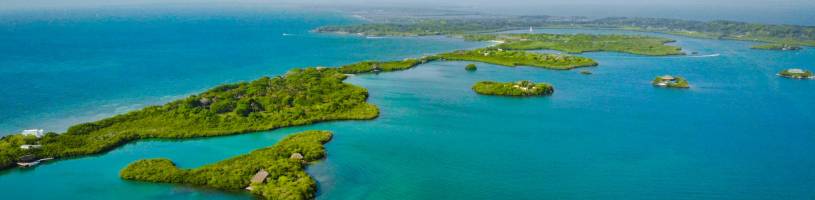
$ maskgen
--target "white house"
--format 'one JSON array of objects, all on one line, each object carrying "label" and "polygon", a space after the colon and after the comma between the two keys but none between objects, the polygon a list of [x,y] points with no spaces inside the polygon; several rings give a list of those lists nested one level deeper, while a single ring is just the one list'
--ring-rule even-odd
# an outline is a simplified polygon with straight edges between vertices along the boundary
[{"label": "white house", "polygon": [[42,147],[41,145],[21,145],[20,148],[23,149],[27,150],[32,149],[38,149]]},{"label": "white house", "polygon": [[790,73],[797,74],[801,74],[805,73],[804,70],[796,68],[792,68],[794,69],[788,69],[787,72]]},{"label": "white house", "polygon": [[22,131],[22,135],[32,135],[36,137],[40,137],[44,136],[44,130],[42,129],[27,129],[29,130],[24,130]]}]

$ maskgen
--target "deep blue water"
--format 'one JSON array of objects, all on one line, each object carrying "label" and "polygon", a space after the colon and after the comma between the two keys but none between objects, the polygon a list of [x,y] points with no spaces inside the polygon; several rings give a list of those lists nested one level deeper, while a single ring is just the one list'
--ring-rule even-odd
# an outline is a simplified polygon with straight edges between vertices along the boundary
[{"label": "deep blue water", "polygon": [[[511,68],[478,63],[478,72],[464,72],[465,62],[435,62],[405,71],[352,77],[347,81],[370,89],[370,101],[380,107],[381,115],[377,120],[334,122],[243,135],[178,141],[139,141],[98,156],[60,161],[29,169],[16,169],[0,172],[0,189],[7,198],[134,199],[245,199],[251,196],[182,186],[123,181],[117,178],[119,170],[133,160],[166,156],[182,167],[194,167],[270,145],[291,132],[314,129],[335,131],[335,139],[327,144],[328,158],[307,169],[320,183],[320,199],[815,199],[815,103],[815,81],[782,79],[774,73],[789,67],[815,68],[815,48],[794,52],[759,51],[749,49],[750,42],[707,40],[661,35],[679,40],[675,45],[700,53],[694,56],[648,57],[617,53],[587,53],[601,64],[588,76],[573,71],[556,71],[526,67]],[[351,36],[309,34],[307,30],[324,23],[354,23],[337,15],[324,13],[267,11],[253,14],[229,14],[204,20],[153,18],[143,21],[126,19],[98,22],[78,20],[61,29],[38,23],[16,25],[15,32],[4,28],[0,40],[31,45],[27,54],[1,41],[0,91],[10,95],[0,98],[3,129],[66,123],[101,117],[199,91],[219,83],[253,79],[265,74],[280,74],[293,67],[313,65],[334,65],[366,59],[390,59],[485,45],[442,38],[402,38],[368,39]],[[552,96],[537,98],[510,98],[475,95],[469,88],[476,80],[529,80],[553,83],[556,91]],[[661,74],[682,75],[691,82],[692,89],[678,90],[651,87],[650,80]],[[615,31],[560,30],[537,30],[558,33],[620,33]],[[54,39],[41,31],[51,29],[63,36]],[[111,39],[128,33],[131,37]],[[142,33],[149,28],[156,33]],[[287,38],[280,34],[295,33]]]}]

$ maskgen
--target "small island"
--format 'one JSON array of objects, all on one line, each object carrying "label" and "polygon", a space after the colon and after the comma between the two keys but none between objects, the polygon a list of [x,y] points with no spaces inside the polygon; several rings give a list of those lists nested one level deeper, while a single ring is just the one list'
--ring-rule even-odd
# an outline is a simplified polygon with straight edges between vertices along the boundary
[{"label": "small island", "polygon": [[467,65],[466,64],[465,69],[467,71],[476,71],[477,69],[476,65],[472,63],[471,63]]},{"label": "small island", "polygon": [[794,51],[803,49],[800,47],[801,46],[782,43],[770,43],[766,44],[756,45],[751,47],[752,49],[765,50],[789,51]]},{"label": "small island", "polygon": [[549,54],[536,53],[521,51],[506,50],[498,48],[480,48],[482,49],[464,50],[460,50],[449,53],[444,53],[434,56],[438,59],[468,61],[473,61],[513,67],[518,66],[528,66],[559,70],[567,70],[582,67],[596,66],[599,64],[590,58],[567,55]]},{"label": "small island", "polygon": [[482,81],[475,84],[472,88],[476,93],[484,95],[509,96],[537,96],[550,95],[554,92],[554,88],[550,84],[544,83],[535,83],[531,81],[523,80],[524,81],[509,82],[505,83],[488,81]]},{"label": "small island", "polygon": [[586,75],[590,75],[593,73],[591,71],[587,70],[582,70],[581,69],[580,74]]},{"label": "small island", "polygon": [[783,70],[776,75],[787,78],[800,79],[815,79],[815,74],[814,76],[812,71],[795,68],[784,70]]},{"label": "small island", "polygon": [[652,82],[653,85],[658,87],[677,88],[690,88],[689,84],[686,79],[682,77],[669,75],[662,75],[664,76],[659,76],[655,78]]},{"label": "small island", "polygon": [[323,144],[327,143],[332,137],[331,131],[305,131],[288,136],[273,146],[257,150],[219,162],[192,169],[180,169],[171,161],[167,159],[153,159],[139,160],[130,164],[120,172],[120,178],[128,180],[164,183],[185,184],[232,191],[247,190],[254,194],[267,199],[314,199],[317,188],[316,181],[305,172],[305,168],[308,163],[324,158],[326,154]]}]

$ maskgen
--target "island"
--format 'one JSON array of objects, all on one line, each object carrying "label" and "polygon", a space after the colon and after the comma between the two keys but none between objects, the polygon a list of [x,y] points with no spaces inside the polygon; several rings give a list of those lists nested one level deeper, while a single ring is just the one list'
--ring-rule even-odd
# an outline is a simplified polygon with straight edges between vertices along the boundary
[{"label": "island", "polygon": [[523,51],[505,50],[498,48],[480,48],[482,49],[464,50],[460,50],[448,53],[439,54],[435,56],[437,59],[467,61],[474,61],[512,67],[519,66],[528,66],[559,70],[565,70],[583,67],[597,66],[598,63],[589,58],[568,55],[548,54],[536,53]]},{"label": "island", "polygon": [[815,46],[815,35],[809,33],[815,32],[814,26],[762,24],[720,20],[712,21],[702,21],[659,18],[643,18],[613,17],[592,19],[588,17],[532,16],[471,15],[467,16],[454,15],[448,16],[440,16],[418,17],[402,14],[404,15],[376,16],[378,20],[374,23],[347,25],[334,25],[319,27],[313,31],[322,32],[343,33],[376,36],[416,36],[439,35],[460,35],[476,33],[496,32],[512,30],[521,30],[533,27],[542,28],[605,29],[650,32],[701,38],[754,41],[776,43],[783,43],[807,46]]},{"label": "island", "polygon": [[767,43],[769,44],[765,44],[755,45],[751,47],[752,49],[765,50],[789,51],[794,51],[803,49],[800,47],[801,46],[782,43]]},{"label": "island", "polygon": [[659,76],[655,78],[652,82],[652,86],[653,85],[657,87],[676,88],[690,88],[688,81],[682,77],[678,76],[666,75],[662,75],[664,76]]},{"label": "island", "polygon": [[544,83],[535,83],[531,81],[525,80],[520,81],[512,82],[501,83],[503,82],[484,81],[478,82],[472,86],[472,90],[479,94],[485,95],[508,96],[517,96],[521,97],[530,96],[537,96],[550,95],[554,92],[554,88],[550,84]]},{"label": "island", "polygon": [[477,66],[475,64],[469,63],[471,64],[467,64],[465,67],[465,70],[468,71],[475,71],[477,70]]},{"label": "island", "polygon": [[580,74],[586,75],[590,75],[593,73],[591,71],[587,70],[582,70],[581,69]]},{"label": "island", "polygon": [[629,53],[631,54],[653,56],[684,55],[680,47],[665,45],[676,41],[666,38],[635,35],[616,35],[564,34],[469,34],[462,37],[466,40],[477,41],[498,41],[501,42],[493,47],[509,50],[554,50],[571,53],[600,52],[598,51]]},{"label": "island", "polygon": [[787,78],[800,79],[815,79],[815,76],[812,71],[801,69],[795,68],[791,68],[793,69],[787,69],[780,72],[776,75]]},{"label": "island", "polygon": [[324,158],[326,154],[323,145],[333,137],[330,131],[305,131],[288,136],[273,146],[257,150],[212,164],[192,169],[180,169],[171,161],[167,159],[149,159],[135,161],[124,168],[120,173],[120,177],[126,180],[193,185],[229,191],[247,190],[253,194],[266,199],[315,199],[317,188],[316,181],[307,174],[304,169],[308,163]]},{"label": "island", "polygon": [[[368,93],[366,89],[342,82],[348,77],[334,68],[307,68],[291,70],[283,76],[265,77],[249,82],[222,85],[199,94],[194,95],[159,106],[152,106],[97,121],[70,126],[65,133],[57,134],[51,133],[33,137],[16,134],[0,138],[0,168],[12,167],[18,162],[26,160],[48,158],[62,158],[100,153],[107,151],[131,141],[150,138],[167,139],[174,139],[217,136],[253,132],[334,120],[364,120],[376,118],[379,113],[377,106],[367,103]],[[37,145],[37,148],[26,148],[22,145]]]}]

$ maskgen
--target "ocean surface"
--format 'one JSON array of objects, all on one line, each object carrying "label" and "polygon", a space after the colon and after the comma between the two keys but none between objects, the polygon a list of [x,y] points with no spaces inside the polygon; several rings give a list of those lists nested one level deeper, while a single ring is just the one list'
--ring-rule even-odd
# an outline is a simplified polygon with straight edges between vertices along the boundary
[{"label": "ocean surface", "polygon": [[[505,67],[479,63],[477,72],[466,72],[463,68],[469,62],[434,62],[399,72],[353,76],[346,81],[370,89],[370,101],[381,108],[381,117],[368,121],[340,121],[232,136],[186,140],[147,140],[131,143],[104,154],[54,162],[29,169],[13,169],[0,172],[0,190],[7,199],[252,199],[244,192],[225,192],[189,186],[122,181],[117,172],[132,161],[147,158],[169,158],[182,167],[196,167],[271,145],[286,135],[304,130],[333,130],[335,137],[327,146],[328,158],[309,167],[308,172],[319,181],[319,199],[811,199],[815,198],[815,89],[815,81],[782,79],[774,75],[780,70],[793,67],[815,69],[815,48],[791,52],[750,50],[751,42],[710,40],[653,34],[678,40],[675,44],[696,55],[653,57],[616,53],[586,53],[601,64],[590,69],[594,75],[579,75],[578,70],[557,71],[528,67]],[[263,10],[239,11],[208,11],[205,18],[193,13],[155,13],[142,18],[120,13],[59,17],[21,18],[0,23],[0,93],[0,130],[6,134],[25,128],[65,129],[69,124],[96,119],[199,92],[214,85],[280,74],[294,67],[343,64],[368,59],[395,59],[487,45],[440,37],[400,38],[380,38],[308,33],[318,25],[358,22],[335,12]],[[513,98],[475,95],[469,88],[479,80],[513,81],[529,80],[552,83],[556,91],[551,97]],[[687,77],[693,88],[686,90],[655,88],[649,84],[656,75],[671,74]],[[562,33],[645,33],[587,30],[539,30],[535,32]]]}]

